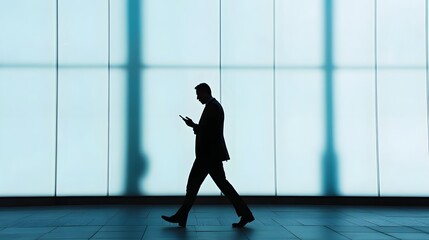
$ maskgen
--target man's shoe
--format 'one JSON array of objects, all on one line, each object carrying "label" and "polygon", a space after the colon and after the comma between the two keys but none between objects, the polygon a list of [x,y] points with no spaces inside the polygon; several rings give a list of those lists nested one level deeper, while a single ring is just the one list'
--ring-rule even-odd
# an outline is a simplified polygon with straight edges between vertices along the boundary
[{"label": "man's shoe", "polygon": [[243,228],[246,224],[251,222],[255,220],[256,219],[252,216],[248,217],[241,217],[240,221],[238,223],[234,223],[233,222],[232,227],[237,228]]},{"label": "man's shoe", "polygon": [[188,219],[184,218],[180,218],[176,216],[174,216],[174,215],[170,217],[166,216],[161,216],[162,218],[163,219],[168,222],[173,223],[178,223],[180,227],[186,227],[186,220]]}]

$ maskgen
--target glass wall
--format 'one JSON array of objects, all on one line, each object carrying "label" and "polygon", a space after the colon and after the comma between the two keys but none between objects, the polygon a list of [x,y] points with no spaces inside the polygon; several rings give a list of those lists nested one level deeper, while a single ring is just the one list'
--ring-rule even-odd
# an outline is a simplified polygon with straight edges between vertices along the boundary
[{"label": "glass wall", "polygon": [[241,0],[239,1],[223,1],[221,7],[221,54],[221,100],[225,113],[225,136],[231,159],[224,164],[227,176],[240,193],[251,195],[271,195],[275,194],[274,161],[274,132],[273,67],[273,3],[265,0]]},{"label": "glass wall", "polygon": [[108,19],[108,2],[103,0],[93,0],[88,2],[84,0],[76,0],[70,1],[64,0],[58,2],[58,108],[57,183],[57,194],[61,196],[78,195],[106,195],[107,191],[108,129]]},{"label": "glass wall", "polygon": [[429,175],[425,174],[429,171],[428,151],[427,92],[427,55],[426,48],[427,44],[426,27],[426,10],[425,1],[419,1],[379,0],[377,7],[377,27],[378,31],[377,44],[377,57],[378,69],[377,73],[378,85],[379,113],[380,186],[382,196],[402,195],[423,196],[428,196],[429,192],[426,189],[429,182]]},{"label": "glass wall", "polygon": [[[194,87],[204,81],[211,86],[214,97],[221,102],[225,113],[225,136],[231,160],[223,163],[227,177],[242,195],[295,196],[428,196],[429,172],[428,145],[428,34],[428,8],[426,0],[204,0],[167,1],[149,0],[22,0],[16,1],[0,0],[0,196],[80,196],[181,195],[185,193],[187,177],[194,160],[194,134],[177,115],[189,116],[197,123],[204,108],[196,98]],[[219,190],[208,176],[200,191],[200,195],[220,195]]]},{"label": "glass wall", "polygon": [[333,54],[335,70],[333,76],[333,88],[334,110],[333,119],[335,126],[334,138],[338,165],[338,185],[341,195],[375,196],[379,194],[377,147],[379,143],[377,137],[377,89],[375,72],[375,34],[376,30],[375,21],[376,8],[373,0],[354,1],[342,0],[335,3],[334,14],[334,23],[333,34],[334,38]]},{"label": "glass wall", "polygon": [[21,1],[0,1],[0,140],[0,196],[54,196],[56,185],[56,66],[56,2],[51,0],[34,1],[29,0]]}]

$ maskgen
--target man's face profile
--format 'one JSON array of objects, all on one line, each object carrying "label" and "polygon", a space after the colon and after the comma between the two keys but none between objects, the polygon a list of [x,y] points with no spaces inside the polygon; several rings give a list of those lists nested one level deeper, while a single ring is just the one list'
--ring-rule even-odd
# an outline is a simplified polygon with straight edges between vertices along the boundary
[{"label": "man's face profile", "polygon": [[207,101],[208,101],[210,97],[208,93],[204,93],[206,92],[200,90],[196,90],[197,99],[203,104],[207,103]]}]

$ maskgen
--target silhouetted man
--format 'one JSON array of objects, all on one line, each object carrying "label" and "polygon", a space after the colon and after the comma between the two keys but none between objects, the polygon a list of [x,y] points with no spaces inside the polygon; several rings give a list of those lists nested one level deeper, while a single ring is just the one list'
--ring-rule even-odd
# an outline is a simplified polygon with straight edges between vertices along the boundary
[{"label": "silhouetted man", "polygon": [[207,175],[210,174],[215,183],[224,194],[232,203],[238,216],[241,216],[240,222],[231,224],[234,227],[243,227],[248,223],[254,220],[253,214],[226,178],[223,166],[223,161],[230,160],[223,135],[224,121],[224,114],[223,109],[219,102],[212,97],[210,87],[206,83],[202,83],[195,87],[198,101],[206,105],[200,119],[199,123],[195,124],[189,117],[182,118],[189,127],[192,127],[196,137],[196,142],[195,146],[196,158],[188,178],[185,200],[177,213],[170,217],[162,216],[163,219],[172,223],[178,223],[180,227],[185,227],[189,212],[194,202],[200,187]]}]

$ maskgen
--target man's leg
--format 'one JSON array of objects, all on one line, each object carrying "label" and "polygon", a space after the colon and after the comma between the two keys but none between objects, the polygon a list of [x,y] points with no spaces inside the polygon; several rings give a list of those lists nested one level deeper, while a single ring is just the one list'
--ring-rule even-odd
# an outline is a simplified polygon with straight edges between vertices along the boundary
[{"label": "man's leg", "polygon": [[209,173],[212,178],[221,191],[224,193],[227,198],[229,198],[235,209],[238,216],[241,216],[248,219],[253,219],[253,215],[251,211],[233,187],[226,178],[223,166],[223,163],[219,161],[214,163],[210,166]]},{"label": "man's leg", "polygon": [[179,217],[180,218],[184,218],[186,219],[190,210],[191,209],[201,185],[205,179],[208,174],[207,168],[203,166],[205,165],[201,161],[195,160],[189,175],[186,190],[186,194],[184,202],[175,215]]}]

